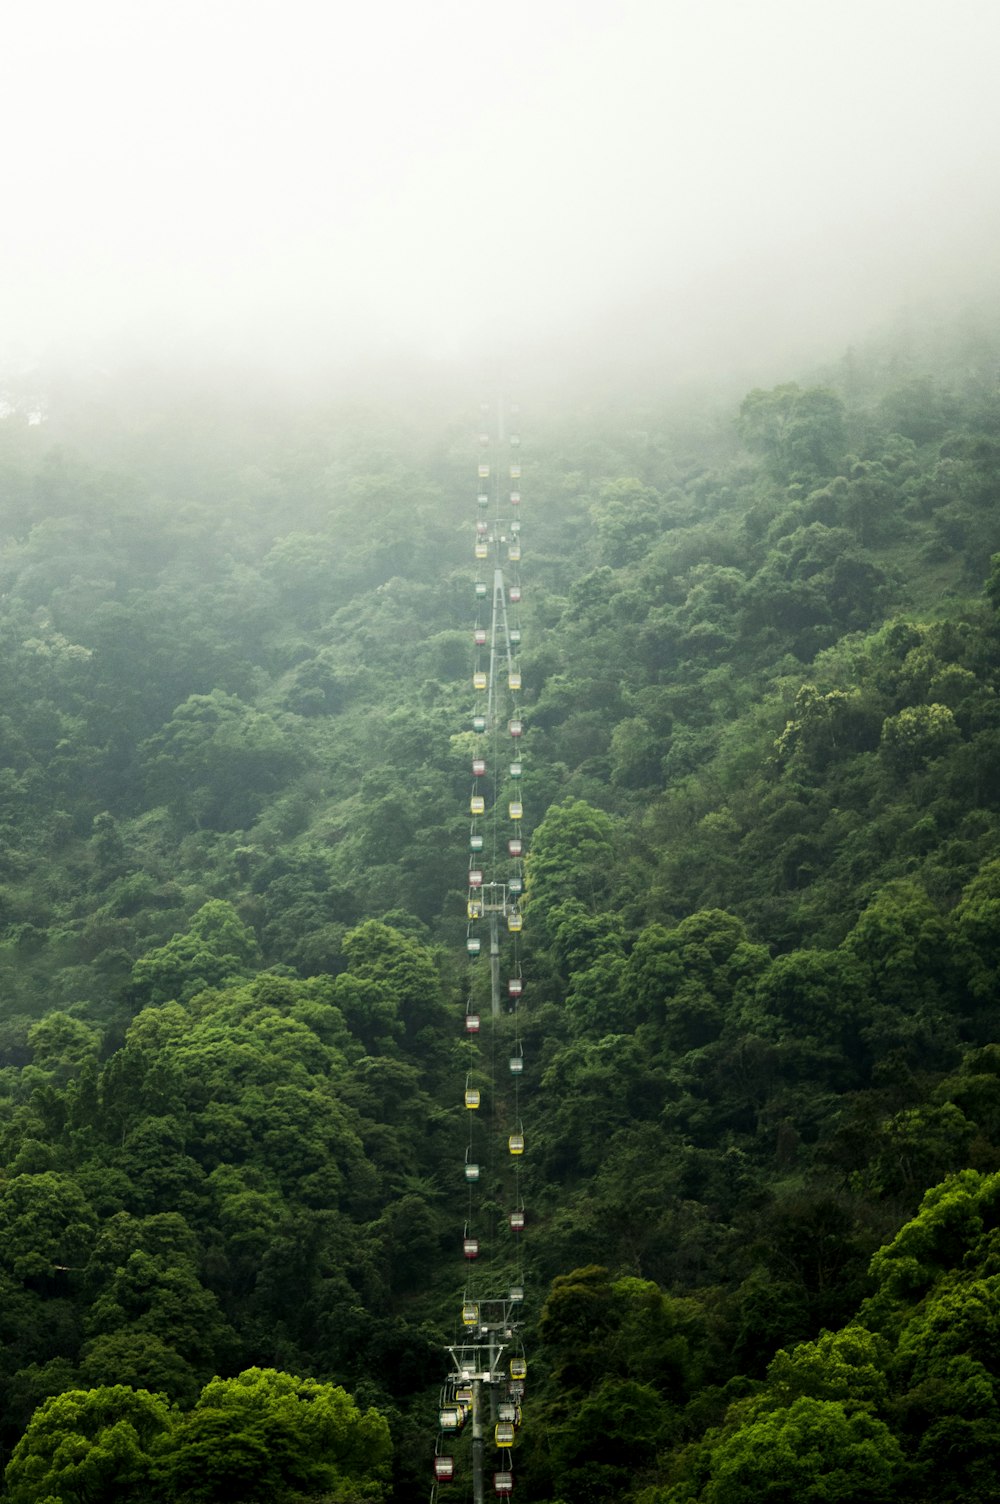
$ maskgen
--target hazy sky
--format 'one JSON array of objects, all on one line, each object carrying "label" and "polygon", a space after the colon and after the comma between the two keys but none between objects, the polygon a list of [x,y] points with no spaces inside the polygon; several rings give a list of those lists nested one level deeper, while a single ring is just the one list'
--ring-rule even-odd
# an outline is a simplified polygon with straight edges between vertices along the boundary
[{"label": "hazy sky", "polygon": [[715,285],[752,290],[776,271],[817,307],[865,306],[942,273],[971,285],[995,259],[1000,177],[999,0],[503,0],[315,0],[0,0],[0,206],[0,342],[201,336],[247,342],[283,330],[324,343],[464,353],[497,340],[546,337],[649,299],[707,314]]}]

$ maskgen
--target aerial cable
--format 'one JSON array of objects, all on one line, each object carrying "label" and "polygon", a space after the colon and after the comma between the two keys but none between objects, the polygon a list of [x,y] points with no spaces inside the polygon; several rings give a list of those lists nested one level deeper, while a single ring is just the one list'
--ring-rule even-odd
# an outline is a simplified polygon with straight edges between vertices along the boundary
[{"label": "aerial cable", "polygon": [[[490,435],[484,424],[480,436],[474,551],[476,565],[472,729],[476,740],[471,768],[466,945],[469,967],[465,1009],[465,1034],[479,1046],[479,1067],[466,1076],[464,1103],[470,1116],[464,1168],[466,1206],[462,1238],[466,1277],[455,1342],[449,1349],[453,1369],[442,1391],[432,1501],[440,1483],[453,1479],[457,1465],[454,1438],[470,1418],[473,1504],[483,1504],[487,1475],[497,1496],[512,1492],[511,1454],[523,1398],[523,1352],[518,1335],[524,1297],[521,1233],[525,1223],[520,1166],[525,1151],[520,1090],[524,1059],[519,1014],[523,982],[521,951],[523,875],[520,646],[521,550],[519,437],[506,431],[504,405],[498,404],[495,423],[498,448],[509,444],[508,476],[490,462]],[[476,962],[483,948],[481,930],[488,934],[490,958],[490,1008],[487,1018],[480,1017]],[[501,1041],[507,1042],[506,1086],[500,1087],[498,1057]],[[489,1112],[481,1115],[482,1089],[472,1081],[488,1082]],[[510,757],[500,757],[504,736],[510,737]],[[486,1464],[489,1443],[496,1449],[491,1470]],[[501,985],[501,961],[507,957],[507,980]],[[485,1166],[479,1145],[485,1132]]]}]

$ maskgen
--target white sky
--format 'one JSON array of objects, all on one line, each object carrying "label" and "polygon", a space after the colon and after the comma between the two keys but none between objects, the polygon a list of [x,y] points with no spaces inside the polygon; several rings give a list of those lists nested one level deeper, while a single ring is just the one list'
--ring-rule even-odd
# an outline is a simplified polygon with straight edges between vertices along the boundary
[{"label": "white sky", "polygon": [[508,0],[490,6],[471,0],[0,0],[0,343],[229,334],[238,341],[286,327],[293,337],[455,352],[498,338],[556,334],[644,295],[709,298],[713,277],[808,256],[818,303],[879,274],[869,293],[907,285],[934,249],[958,277],[993,255],[1000,181],[1000,0]]}]

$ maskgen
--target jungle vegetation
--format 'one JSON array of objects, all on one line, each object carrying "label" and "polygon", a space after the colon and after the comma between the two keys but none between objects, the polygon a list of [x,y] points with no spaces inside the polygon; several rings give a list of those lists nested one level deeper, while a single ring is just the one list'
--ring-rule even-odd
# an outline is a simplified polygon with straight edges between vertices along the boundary
[{"label": "jungle vegetation", "polygon": [[[722,1504],[995,1498],[1000,1433],[1000,339],[982,322],[923,337],[873,339],[825,368],[731,403],[632,396],[607,410],[524,415],[525,801],[530,844],[524,926],[530,1385],[516,1467],[525,1504]],[[122,1501],[390,1501],[429,1491],[437,1392],[454,1314],[463,1078],[471,1059],[462,1031],[473,465],[478,403],[287,400],[137,379],[54,387],[45,424],[0,421],[0,1430],[6,1496],[17,1504]]]}]

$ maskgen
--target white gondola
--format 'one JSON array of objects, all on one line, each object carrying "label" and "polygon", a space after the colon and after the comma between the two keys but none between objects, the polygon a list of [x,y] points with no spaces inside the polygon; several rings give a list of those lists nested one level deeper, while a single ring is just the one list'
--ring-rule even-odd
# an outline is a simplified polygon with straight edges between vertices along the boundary
[{"label": "white gondola", "polygon": [[476,1013],[467,1013],[465,1016],[465,1029],[467,1033],[474,1034],[480,1032],[481,1022],[480,1015]]},{"label": "white gondola", "polygon": [[484,838],[481,834],[475,833],[471,833],[469,843],[470,852],[476,853],[484,851]]},{"label": "white gondola", "polygon": [[473,758],[471,765],[472,776],[477,777],[485,776],[486,770],[486,764],[485,759],[479,758]]},{"label": "white gondola", "polygon": [[519,490],[511,490],[509,499],[512,505],[517,506],[521,503],[521,494]]},{"label": "white gondola", "polygon": [[522,1054],[512,1055],[509,1059],[509,1069],[511,1074],[516,1075],[523,1075],[524,1063]]},{"label": "white gondola", "polygon": [[[478,1163],[471,1161],[467,1157],[464,1166],[464,1177],[467,1182],[478,1182],[480,1175],[480,1167]],[[465,1151],[467,1156],[469,1151]]]},{"label": "white gondola", "polygon": [[472,727],[475,732],[480,733],[485,732],[487,723],[486,717],[478,714],[472,717]]},{"label": "white gondola", "polygon": [[508,592],[509,600],[513,603],[519,603],[522,598],[522,593],[519,585],[510,585]]},{"label": "white gondola", "polygon": [[478,1258],[480,1250],[479,1239],[467,1235],[463,1240],[463,1254],[466,1259],[471,1261]]},{"label": "white gondola", "polygon": [[509,768],[510,776],[514,779],[518,779],[522,777],[522,765],[521,761],[511,761]]},{"label": "white gondola", "polygon": [[485,492],[479,492],[477,495],[477,502],[480,507],[488,507],[489,503],[489,495]]},{"label": "white gondola", "polygon": [[510,1302],[519,1303],[524,1301],[524,1290],[522,1285],[515,1285],[510,1288],[509,1295]]},{"label": "white gondola", "polygon": [[523,853],[523,841],[519,838],[515,837],[508,840],[508,852],[511,857],[520,858]]},{"label": "white gondola", "polygon": [[509,996],[513,998],[519,997],[523,994],[524,986],[522,977],[513,977],[508,980],[507,988]]},{"label": "white gondola", "polygon": [[476,628],[474,631],[474,641],[477,646],[485,646],[487,642],[487,631],[483,628]]},{"label": "white gondola", "polygon": [[478,519],[476,525],[476,531],[478,536],[485,537],[488,533],[489,525],[486,519]]},{"label": "white gondola", "polygon": [[456,1406],[444,1406],[439,1411],[439,1428],[445,1432],[455,1432],[460,1428],[463,1417],[461,1410]]},{"label": "white gondola", "polygon": [[475,956],[481,953],[481,941],[479,937],[472,936],[467,938],[466,944],[467,952],[470,956]]},{"label": "white gondola", "polygon": [[451,1480],[454,1476],[454,1458],[449,1455],[438,1454],[434,1459],[434,1476],[436,1480]]},{"label": "white gondola", "polygon": [[510,878],[508,882],[508,892],[515,897],[520,897],[523,892],[523,879],[515,875]]},{"label": "white gondola", "polygon": [[520,629],[516,628],[511,628],[509,634],[509,639],[512,646],[520,646],[522,639],[522,635]]},{"label": "white gondola", "polygon": [[513,1491],[513,1474],[509,1471],[496,1471],[493,1476],[493,1484],[495,1493],[499,1496],[510,1495]]},{"label": "white gondola", "polygon": [[485,582],[476,580],[474,587],[474,590],[476,597],[481,599],[486,597],[488,592],[488,588]]},{"label": "white gondola", "polygon": [[468,875],[468,884],[470,888],[480,888],[483,884],[483,872],[479,869],[470,869]]},{"label": "white gondola", "polygon": [[508,723],[508,731],[512,738],[519,738],[523,733],[523,723],[521,719],[514,717]]},{"label": "white gondola", "polygon": [[512,1231],[517,1232],[523,1231],[525,1224],[525,1215],[523,1209],[516,1209],[509,1214],[509,1224]]}]

